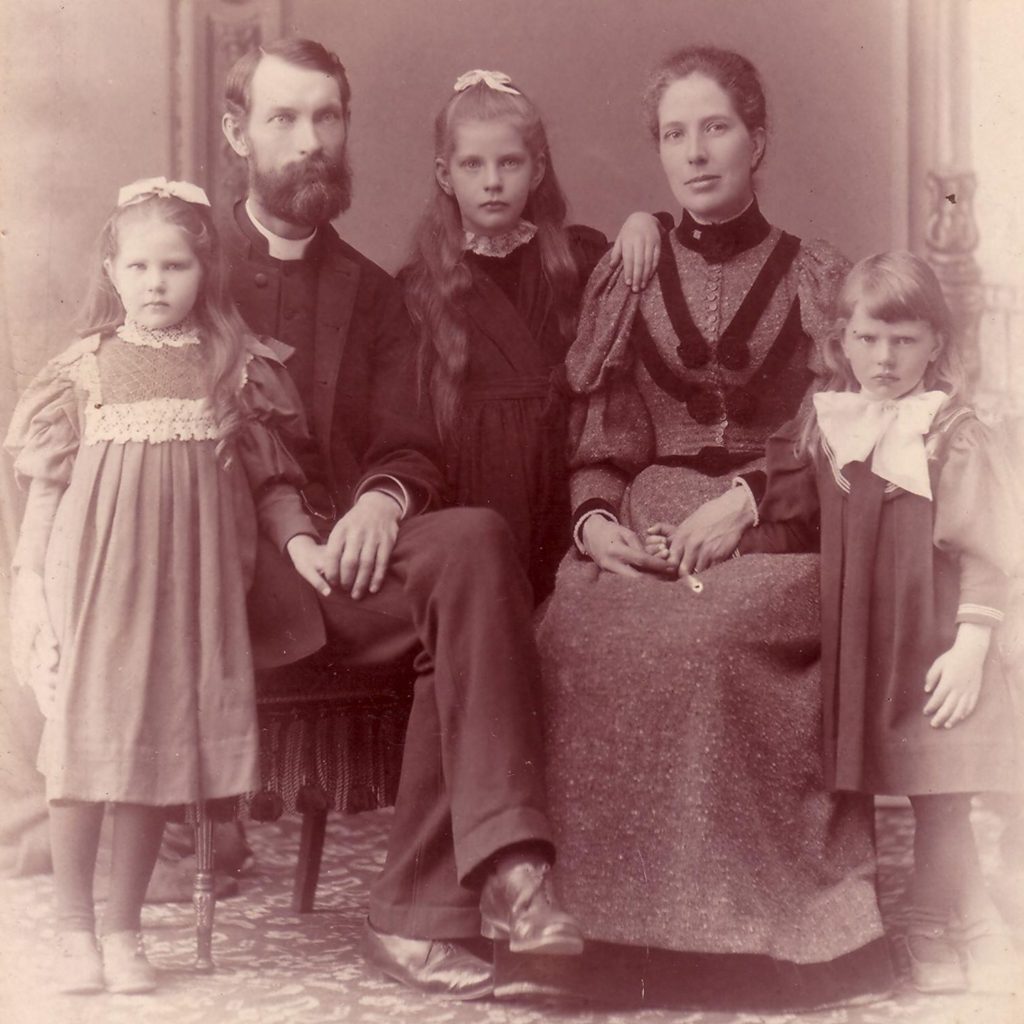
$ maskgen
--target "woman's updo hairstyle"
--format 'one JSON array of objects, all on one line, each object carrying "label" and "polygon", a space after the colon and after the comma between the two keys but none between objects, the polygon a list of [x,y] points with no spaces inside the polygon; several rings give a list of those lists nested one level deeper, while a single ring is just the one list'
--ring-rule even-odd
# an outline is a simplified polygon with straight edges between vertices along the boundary
[{"label": "woman's updo hairstyle", "polygon": [[[756,67],[748,60],[738,53],[710,46],[690,46],[679,50],[666,57],[650,74],[642,98],[642,107],[646,125],[655,142],[659,139],[658,109],[665,91],[676,81],[698,72],[716,82],[730,97],[736,111],[750,133],[762,128],[767,134],[767,108],[765,94]],[[757,167],[765,155],[762,151]]]}]

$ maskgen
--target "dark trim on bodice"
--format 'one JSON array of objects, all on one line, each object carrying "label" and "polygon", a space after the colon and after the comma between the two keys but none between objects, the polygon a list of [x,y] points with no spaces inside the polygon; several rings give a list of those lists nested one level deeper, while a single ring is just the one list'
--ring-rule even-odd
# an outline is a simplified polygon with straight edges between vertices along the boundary
[{"label": "dark trim on bodice", "polygon": [[[636,317],[633,328],[633,344],[640,359],[655,384],[684,405],[696,423],[711,424],[725,418],[742,425],[756,422],[759,404],[770,382],[788,366],[800,344],[808,340],[801,323],[799,296],[795,296],[783,324],[758,369],[744,384],[723,387],[720,399],[718,389],[680,376],[665,360],[651,335],[642,311]],[[717,362],[728,370],[741,370],[750,364],[749,340],[783,278],[790,269],[800,247],[800,239],[783,232],[761,269],[719,341],[716,356]],[[705,366],[711,358],[711,347],[694,323],[684,297],[679,273],[672,256],[663,254],[658,271],[665,307],[679,342],[677,352],[683,365],[691,369]]]}]

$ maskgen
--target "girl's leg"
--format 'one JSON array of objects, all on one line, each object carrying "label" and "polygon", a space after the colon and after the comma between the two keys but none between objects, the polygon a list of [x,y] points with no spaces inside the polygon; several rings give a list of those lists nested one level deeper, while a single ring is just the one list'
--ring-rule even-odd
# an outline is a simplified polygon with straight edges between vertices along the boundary
[{"label": "girl's leg", "polygon": [[961,926],[967,958],[968,974],[972,990],[1001,991],[1013,990],[1018,980],[1018,969],[1008,931],[985,883],[970,818],[971,797],[965,793],[911,797],[916,819],[914,880],[912,886],[911,937],[918,932],[917,946],[922,955],[935,954],[937,945],[948,944],[944,932],[952,914]]},{"label": "girl's leg", "polygon": [[914,851],[915,872],[912,896],[914,904],[929,913],[940,913],[944,924],[951,912],[957,915],[966,926],[979,921],[1000,921],[1000,916],[988,892],[984,879],[970,818],[971,798],[967,793],[911,797],[916,819]]},{"label": "girl's leg", "polygon": [[49,807],[50,840],[52,853],[60,961],[55,973],[54,982],[56,989],[61,992],[87,994],[102,991],[104,984],[102,965],[96,944],[93,895],[93,883],[99,835],[104,811],[103,803],[63,801],[51,803]]},{"label": "girl's leg", "polygon": [[910,905],[907,938],[912,980],[917,989],[928,992],[959,991],[967,985],[956,950],[947,934],[950,916],[972,860],[976,863],[977,857],[969,820],[970,798],[959,795],[911,796],[915,816],[914,867],[909,895]]},{"label": "girl's leg", "polygon": [[101,929],[104,977],[107,990],[114,993],[144,993],[154,990],[158,977],[147,959],[141,941],[141,910],[149,881],[156,863],[164,826],[164,809],[146,805],[119,803],[113,806],[113,820],[109,895]]},{"label": "girl's leg", "polygon": [[164,808],[135,804],[120,803],[112,805],[113,828],[112,833],[109,895],[100,931],[102,936],[120,932],[139,932],[141,924],[141,910],[148,884],[156,863],[164,826],[165,812]]},{"label": "girl's leg", "polygon": [[49,804],[50,839],[53,865],[58,930],[64,931],[87,932],[91,934],[95,931],[93,884],[99,837],[104,811],[103,803],[72,801],[60,801]]}]

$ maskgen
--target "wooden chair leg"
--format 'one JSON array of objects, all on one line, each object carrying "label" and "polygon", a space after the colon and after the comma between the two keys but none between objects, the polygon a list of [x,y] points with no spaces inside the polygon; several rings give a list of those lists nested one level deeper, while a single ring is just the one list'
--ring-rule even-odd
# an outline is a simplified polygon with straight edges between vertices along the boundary
[{"label": "wooden chair leg", "polygon": [[298,859],[293,892],[292,908],[295,913],[308,913],[312,911],[320,871],[327,819],[327,810],[310,810],[302,815],[302,826]]},{"label": "wooden chair leg", "polygon": [[196,809],[195,841],[196,868],[193,891],[193,903],[195,911],[197,951],[195,969],[201,972],[211,972],[215,969],[212,957],[212,936],[215,904],[214,879],[213,825],[205,802],[201,800]]}]

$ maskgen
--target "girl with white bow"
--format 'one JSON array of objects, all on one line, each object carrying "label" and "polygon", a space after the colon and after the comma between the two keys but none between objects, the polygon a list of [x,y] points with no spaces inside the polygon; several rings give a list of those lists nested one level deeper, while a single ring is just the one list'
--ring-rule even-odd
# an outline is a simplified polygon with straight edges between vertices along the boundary
[{"label": "girl with white bow", "polygon": [[[972,793],[1020,789],[1021,749],[1013,700],[991,635],[1002,619],[1017,530],[1008,503],[1008,471],[991,435],[964,402],[965,378],[947,305],[935,275],[924,261],[904,251],[866,257],[851,270],[838,299],[839,322],[824,351],[831,376],[827,389],[813,396],[813,408],[768,441],[768,488],[759,507],[759,523],[745,532],[736,554],[820,551],[825,765],[828,786],[838,791],[909,796],[915,816],[914,867],[906,942],[914,986],[923,991],[1011,990],[1018,980],[1009,935],[985,887],[969,818]],[[951,925],[958,930],[963,949],[950,942]]]},{"label": "girl with white bow", "polygon": [[[47,784],[60,958],[53,964],[53,984],[62,992],[147,993],[157,981],[141,945],[140,911],[159,848],[167,807],[244,793],[258,787],[257,735],[246,599],[255,561],[257,526],[288,550],[299,572],[321,590],[328,586],[316,573],[321,550],[297,489],[305,478],[282,440],[286,436],[300,452],[305,436],[302,405],[276,352],[250,334],[230,301],[209,203],[198,186],[156,177],[125,187],[102,232],[90,293],[83,311],[84,337],[46,365],[19,400],[5,444],[29,496],[14,559],[12,640],[16,672],[33,689],[46,721],[38,760]],[[109,894],[97,946],[93,899],[93,879],[100,828],[107,804],[113,819]]]}]

